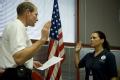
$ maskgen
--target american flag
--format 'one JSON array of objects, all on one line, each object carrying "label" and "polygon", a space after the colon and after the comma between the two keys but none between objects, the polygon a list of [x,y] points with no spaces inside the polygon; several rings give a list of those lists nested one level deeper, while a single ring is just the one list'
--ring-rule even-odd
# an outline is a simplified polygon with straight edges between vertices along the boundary
[{"label": "american flag", "polygon": [[[58,2],[57,1],[59,0],[54,0],[53,10],[52,15],[52,21],[51,19],[52,23],[50,31],[50,40],[49,47],[48,51],[49,55],[48,59],[52,57],[52,56],[56,56],[59,57],[64,58],[64,48],[63,37],[62,33],[61,24],[59,12]],[[63,62],[60,62],[56,64],[52,66],[51,66],[47,72],[46,80],[62,80],[61,69],[61,63]]]}]

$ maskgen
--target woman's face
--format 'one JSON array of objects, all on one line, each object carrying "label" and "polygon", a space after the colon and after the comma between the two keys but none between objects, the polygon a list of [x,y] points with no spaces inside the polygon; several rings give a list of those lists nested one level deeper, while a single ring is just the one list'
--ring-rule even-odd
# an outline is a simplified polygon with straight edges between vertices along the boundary
[{"label": "woman's face", "polygon": [[97,47],[102,46],[104,40],[102,38],[101,40],[98,34],[99,33],[92,33],[90,39],[91,37],[90,41],[91,43],[91,47],[95,47],[93,48]]}]

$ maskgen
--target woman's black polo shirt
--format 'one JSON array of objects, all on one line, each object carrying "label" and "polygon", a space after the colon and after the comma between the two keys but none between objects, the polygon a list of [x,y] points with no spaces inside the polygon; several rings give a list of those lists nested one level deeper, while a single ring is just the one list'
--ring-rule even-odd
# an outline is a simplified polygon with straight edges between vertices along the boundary
[{"label": "woman's black polo shirt", "polygon": [[93,80],[109,80],[113,77],[117,77],[117,70],[115,56],[113,55],[114,54],[106,50],[105,50],[101,52],[98,56],[94,57],[94,51],[93,53],[89,53],[84,57],[80,60],[79,67],[80,68],[85,67],[86,75],[85,80],[89,80],[89,76],[92,76],[93,78]]}]

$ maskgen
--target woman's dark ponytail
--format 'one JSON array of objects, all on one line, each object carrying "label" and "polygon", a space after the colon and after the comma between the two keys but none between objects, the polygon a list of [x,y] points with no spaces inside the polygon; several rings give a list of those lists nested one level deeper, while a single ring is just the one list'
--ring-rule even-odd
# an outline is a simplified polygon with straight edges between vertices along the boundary
[{"label": "woman's dark ponytail", "polygon": [[109,51],[110,51],[110,47],[108,41],[106,40],[104,40],[103,47],[105,49]]}]

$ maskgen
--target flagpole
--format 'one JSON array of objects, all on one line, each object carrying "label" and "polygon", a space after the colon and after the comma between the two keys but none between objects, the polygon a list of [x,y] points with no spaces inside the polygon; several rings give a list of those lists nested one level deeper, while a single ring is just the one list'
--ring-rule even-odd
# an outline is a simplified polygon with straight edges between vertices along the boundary
[{"label": "flagpole", "polygon": [[[77,33],[76,42],[79,42],[80,38],[80,8],[79,4],[80,0],[77,0],[77,12],[76,10],[77,14],[77,17],[76,15],[77,21],[77,29],[76,27]],[[80,75],[79,68],[76,68],[76,72],[77,76],[76,75],[77,79],[78,80],[80,80]]]}]

